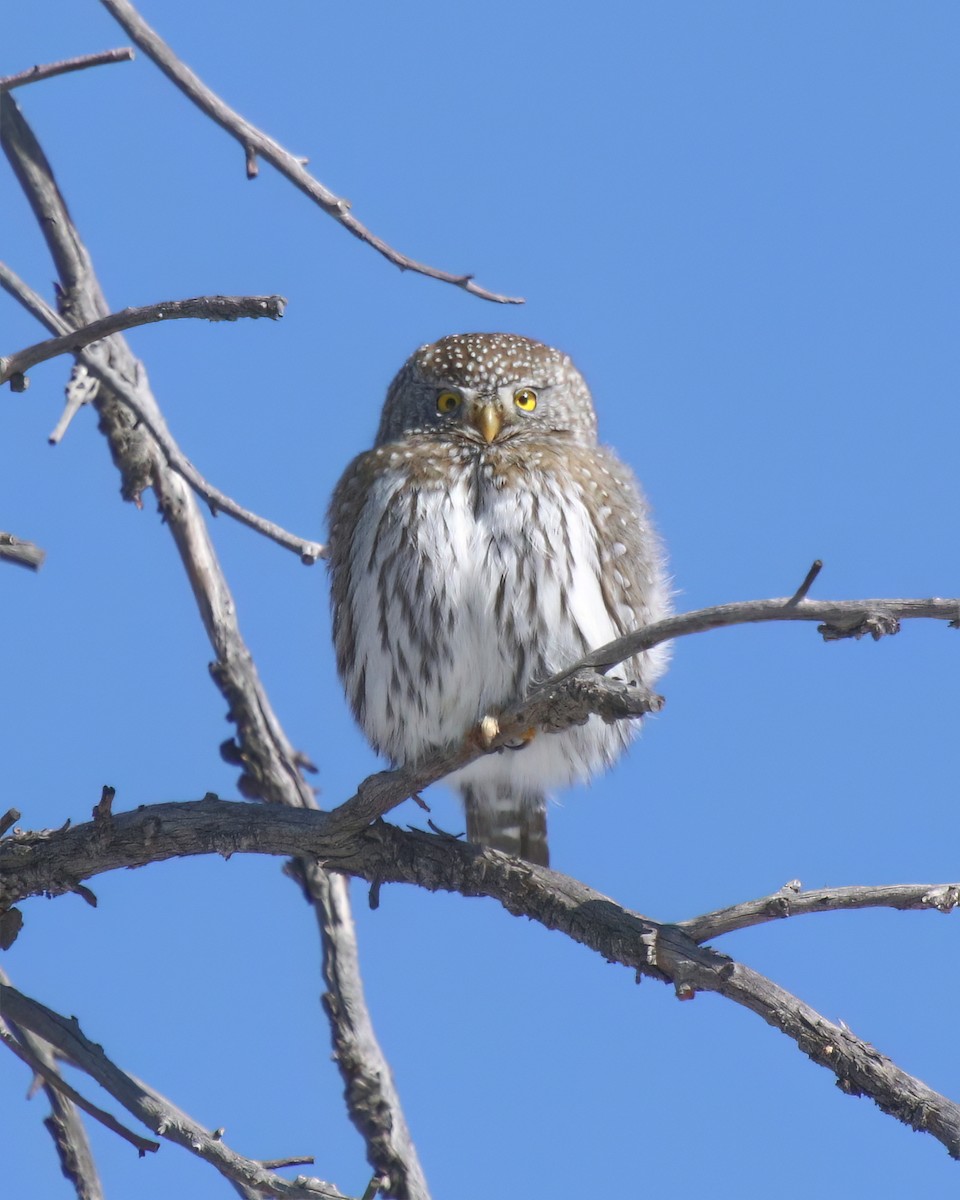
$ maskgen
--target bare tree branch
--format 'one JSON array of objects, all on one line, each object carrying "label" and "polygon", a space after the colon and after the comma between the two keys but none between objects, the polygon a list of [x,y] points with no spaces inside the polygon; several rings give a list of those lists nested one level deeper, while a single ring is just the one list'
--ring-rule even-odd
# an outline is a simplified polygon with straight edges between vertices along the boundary
[{"label": "bare tree branch", "polygon": [[[64,1177],[72,1183],[79,1200],[103,1200],[103,1191],[85,1129],[73,1102],[59,1086],[54,1086],[43,1076],[35,1073],[35,1079],[43,1079],[42,1085],[52,1110],[43,1122],[54,1141]],[[11,1022],[8,1031],[49,1074],[57,1076],[63,1082],[52,1051],[46,1042]],[[6,974],[0,968],[0,983],[10,983]],[[31,1068],[33,1064],[24,1059]]]},{"label": "bare tree branch", "polygon": [[737,930],[797,915],[885,907],[902,911],[933,909],[947,914],[960,904],[960,883],[935,885],[921,884],[870,886],[853,886],[802,891],[797,882],[787,884],[776,893],[728,907],[677,923],[694,941],[700,943]]},{"label": "bare tree branch", "polygon": [[[55,334],[68,334],[72,327],[37,293],[6,264],[0,261],[0,286],[28,312]],[[5,115],[7,109],[3,108],[0,112]]]},{"label": "bare tree branch", "polygon": [[[82,356],[104,383],[94,400],[115,461],[124,480],[123,494],[137,496],[137,489],[152,485],[179,551],[217,661],[210,671],[226,701],[239,739],[221,748],[225,758],[243,767],[239,785],[244,794],[295,808],[315,807],[315,799],[300,770],[307,761],[292,748],[262,686],[252,658],[240,634],[234,602],[191,491],[163,453],[159,438],[169,434],[148,384],[145,371],[120,334],[112,336],[104,346],[82,350]],[[4,122],[4,146],[40,222],[60,274],[68,312],[80,324],[88,324],[108,311],[87,253],[72,222],[41,148],[9,96],[0,99],[11,111],[11,119]],[[390,1196],[426,1197],[423,1175],[409,1134],[404,1138],[399,1126],[392,1147]],[[362,1044],[372,1103],[377,1081],[384,1081],[380,1110],[391,1121],[403,1120],[386,1061],[376,1040],[368,1015],[363,1015],[368,1035]],[[324,871],[315,861],[300,861],[301,879],[322,923],[332,917],[325,908],[329,892]],[[355,1018],[359,1021],[363,995],[361,990],[354,994]],[[343,913],[349,901],[344,893],[338,907]],[[131,407],[141,420],[132,423]],[[369,1155],[381,1153],[368,1146]]]},{"label": "bare tree branch", "polygon": [[45,551],[34,543],[22,540],[7,532],[0,532],[0,560],[8,561],[35,571],[41,567],[46,557]]},{"label": "bare tree branch", "polygon": [[260,156],[272,165],[321,208],[360,240],[369,245],[402,270],[409,270],[459,287],[482,299],[504,304],[523,304],[522,298],[493,293],[475,284],[472,276],[452,274],[416,261],[398,252],[351,215],[349,202],[331,192],[305,169],[301,161],[275,141],[243,118],[205,85],[191,69],[184,64],[126,0],[101,0],[104,6],[135,42],[156,64],[165,75],[202,111],[241,144],[246,158],[248,178],[255,175],[255,156]]},{"label": "bare tree branch", "polygon": [[129,47],[123,47],[42,65],[38,65],[13,75],[0,78],[0,92],[7,91],[23,85],[51,78],[58,75],[101,65],[133,60],[135,52]]},{"label": "bare tree branch", "polygon": [[[114,816],[109,827],[94,834],[93,823],[39,836],[21,833],[0,842],[0,906],[31,895],[64,893],[95,873],[195,854],[260,853],[317,857],[327,868],[381,884],[393,881],[498,900],[511,914],[528,917],[645,976],[672,983],[680,998],[691,999],[699,991],[713,991],[751,1010],[792,1039],[814,1061],[832,1071],[844,1092],[869,1095],[882,1110],[940,1140],[954,1157],[960,1157],[960,1107],[905,1072],[869,1045],[759,974],[708,947],[700,947],[683,927],[657,922],[625,908],[573,878],[456,839],[400,830],[382,822],[349,839],[332,830],[329,813],[250,805],[207,798],[203,801],[150,806]],[[926,885],[928,895],[954,885]]]},{"label": "bare tree branch", "polygon": [[75,354],[85,346],[118,332],[157,322],[189,318],[213,321],[234,321],[238,319],[268,317],[275,320],[282,316],[287,301],[281,296],[205,296],[136,307],[130,307],[59,336],[35,344],[9,356],[0,356],[0,384],[11,382],[12,391],[24,391],[24,380],[18,386],[16,376],[22,376],[35,365],[63,354]]},{"label": "bare tree branch", "polygon": [[323,871],[318,884],[324,891],[324,904],[318,910],[324,949],[324,975],[328,989],[322,1000],[331,1026],[334,1056],[344,1082],[347,1107],[354,1125],[362,1132],[371,1168],[383,1179],[382,1190],[400,1200],[429,1200],[429,1191],[404,1116],[390,1070],[375,1036],[364,996],[355,929],[344,876]]},{"label": "bare tree branch", "polygon": [[[124,1107],[158,1135],[181,1146],[214,1166],[222,1175],[262,1194],[295,1200],[344,1200],[341,1191],[325,1181],[301,1176],[292,1182],[264,1168],[261,1163],[241,1156],[156,1092],[115,1065],[100,1047],[87,1039],[75,1018],[67,1019],[6,984],[0,983],[0,1013],[8,1020],[44,1039],[67,1059],[94,1079]],[[157,1143],[137,1137],[141,1151],[159,1148]],[[74,1102],[89,1105],[72,1088]],[[106,1118],[118,1125],[108,1113],[97,1118]]]}]

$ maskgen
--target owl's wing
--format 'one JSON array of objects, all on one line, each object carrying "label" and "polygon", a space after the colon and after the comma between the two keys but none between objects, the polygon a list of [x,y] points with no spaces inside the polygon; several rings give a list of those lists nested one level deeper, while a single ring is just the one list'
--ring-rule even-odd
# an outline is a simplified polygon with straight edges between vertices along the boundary
[{"label": "owl's wing", "polygon": [[375,451],[368,451],[356,457],[345,470],[334,492],[328,511],[328,532],[327,561],[331,582],[331,604],[333,619],[333,631],[338,670],[355,716],[362,725],[365,687],[362,673],[355,670],[357,638],[354,623],[354,607],[348,602],[354,587],[353,572],[361,568],[353,552],[355,536],[374,476]]},{"label": "owl's wing", "polygon": [[[615,627],[623,634],[666,617],[672,612],[670,584],[664,548],[651,520],[648,505],[631,470],[606,448],[598,448],[591,453],[589,462],[581,465],[579,471],[596,533],[600,566],[600,585],[604,603]],[[644,654],[636,664],[648,686],[666,669],[668,653],[665,647],[659,646]]]}]

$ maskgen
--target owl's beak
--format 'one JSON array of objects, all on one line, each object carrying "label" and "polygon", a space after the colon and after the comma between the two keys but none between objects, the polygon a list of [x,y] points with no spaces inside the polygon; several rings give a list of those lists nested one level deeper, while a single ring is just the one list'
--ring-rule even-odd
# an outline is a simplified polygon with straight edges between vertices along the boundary
[{"label": "owl's beak", "polygon": [[469,416],[469,422],[483,437],[488,444],[496,438],[502,426],[503,420],[502,413],[499,405],[492,403],[485,403],[474,408]]}]

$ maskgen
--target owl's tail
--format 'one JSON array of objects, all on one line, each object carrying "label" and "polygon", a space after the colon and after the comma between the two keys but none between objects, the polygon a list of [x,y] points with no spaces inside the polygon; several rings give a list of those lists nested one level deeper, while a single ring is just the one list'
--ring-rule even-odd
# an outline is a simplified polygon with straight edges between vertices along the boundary
[{"label": "owl's tail", "polygon": [[535,791],[517,791],[506,786],[490,785],[466,785],[461,790],[466,812],[467,840],[497,849],[539,865],[549,866],[546,815],[546,799],[543,793]]}]

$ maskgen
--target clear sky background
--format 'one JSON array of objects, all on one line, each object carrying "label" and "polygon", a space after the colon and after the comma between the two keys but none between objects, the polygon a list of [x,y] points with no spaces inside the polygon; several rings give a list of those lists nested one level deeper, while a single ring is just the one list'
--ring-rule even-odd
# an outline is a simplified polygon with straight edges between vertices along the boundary
[{"label": "clear sky background", "polygon": [[[603,435],[639,473],[669,546],[680,608],[792,593],[816,556],[825,560],[817,597],[960,595],[957,556],[960,7],[952,0],[551,4],[510,0],[263,4],[143,0],[142,12],[211,87],[298,155],[377,232],[406,253],[528,299],[522,308],[499,307],[392,268],[267,168],[247,183],[241,151],[143,58],[29,87],[17,96],[50,157],[113,308],[208,293],[283,293],[290,305],[281,323],[176,323],[131,333],[175,437],[204,474],[241,502],[305,536],[322,536],[327,499],[347,460],[371,443],[387,381],[415,346],[449,332],[501,329],[538,337],[570,352],[593,386]],[[495,904],[390,885],[374,913],[354,888],[368,995],[436,1200],[651,1195],[894,1197],[956,1190],[960,1172],[941,1146],[854,1098],[756,1016],[708,994],[688,1003]],[[825,645],[810,625],[732,629],[684,639],[662,684],[668,705],[614,772],[551,809],[554,865],[653,918],[677,920],[801,880],[805,886],[952,880],[958,876],[958,636],[940,624],[911,622],[896,639]],[[0,397],[0,527],[41,543],[49,559],[38,576],[1,565],[3,797],[34,828],[87,819],[104,783],[117,787],[117,807],[238,792],[217,745],[230,734],[192,597],[150,494],[142,512],[118,499],[118,478],[90,410],[51,448],[69,364],[62,359],[34,369],[29,393]],[[271,858],[174,862],[96,879],[97,910],[75,897],[26,903],[24,931],[3,962],[19,988],[79,1020],[116,1060],[253,1158],[314,1153],[317,1173],[358,1196],[370,1177],[329,1056],[314,918]],[[960,1100],[958,917],[879,911],[798,918],[729,936],[717,944],[876,1045],[936,1089]],[[289,737],[318,763],[322,805],[334,806],[376,765],[342,702],[329,645],[326,574],[221,516],[213,527],[247,638]],[[5,10],[1,73],[127,42],[99,4],[32,0]],[[0,1055],[0,1182],[7,1195],[69,1197],[22,1064]],[[169,1144],[145,1160],[102,1128],[90,1128],[108,1196],[216,1198],[229,1188],[210,1168]],[[4,167],[0,256],[50,298],[53,269],[24,203]],[[0,353],[38,341],[43,331],[0,296]],[[463,828],[455,800],[437,787],[428,796],[439,825]],[[411,804],[393,817],[423,825]]]}]

